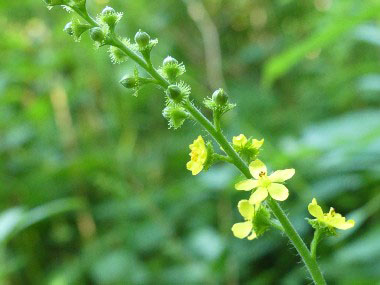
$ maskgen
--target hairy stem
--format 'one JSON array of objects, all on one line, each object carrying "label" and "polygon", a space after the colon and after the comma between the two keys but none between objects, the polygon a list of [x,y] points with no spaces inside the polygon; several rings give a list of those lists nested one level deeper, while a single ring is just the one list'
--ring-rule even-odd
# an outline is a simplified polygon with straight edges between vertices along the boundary
[{"label": "hairy stem", "polygon": [[[307,268],[315,284],[320,285],[326,284],[323,276],[316,261],[313,257],[305,244],[278,203],[270,198],[268,200],[268,205],[282,226],[284,232],[288,237],[298,252]],[[248,167],[242,159],[232,147],[218,126],[219,122],[216,127],[202,114],[198,108],[193,105],[189,100],[184,105],[184,107],[192,116],[215,140],[229,157],[234,165],[248,178],[252,178]],[[122,42],[116,35],[112,34],[110,44],[119,48],[129,56],[134,61],[151,75],[161,87],[166,88],[169,86],[169,82],[150,64],[145,61],[142,57],[137,54]],[[79,15],[90,24],[93,26],[99,26],[97,22],[86,13],[79,11]]]}]

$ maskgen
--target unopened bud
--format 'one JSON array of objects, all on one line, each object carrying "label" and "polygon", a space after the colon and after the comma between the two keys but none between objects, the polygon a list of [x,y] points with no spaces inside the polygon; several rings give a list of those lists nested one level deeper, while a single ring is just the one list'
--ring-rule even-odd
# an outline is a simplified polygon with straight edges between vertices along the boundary
[{"label": "unopened bud", "polygon": [[95,27],[90,30],[90,36],[92,39],[93,40],[97,42],[102,42],[104,40],[105,36],[101,28],[97,27]]},{"label": "unopened bud", "polygon": [[120,82],[124,87],[129,89],[137,87],[137,82],[136,78],[132,77],[124,77],[124,78],[120,80]]},{"label": "unopened bud", "polygon": [[225,105],[228,101],[228,96],[226,92],[221,88],[214,92],[212,96],[212,100],[218,105],[221,106]]},{"label": "unopened bud", "polygon": [[150,41],[150,37],[147,33],[140,30],[136,33],[134,40],[135,38],[135,42],[139,45],[140,48],[145,48],[149,45]]}]

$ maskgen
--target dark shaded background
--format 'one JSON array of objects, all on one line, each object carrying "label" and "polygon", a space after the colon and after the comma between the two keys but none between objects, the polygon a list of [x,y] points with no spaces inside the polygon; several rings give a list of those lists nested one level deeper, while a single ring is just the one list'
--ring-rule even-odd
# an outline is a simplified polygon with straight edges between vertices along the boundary
[{"label": "dark shaded background", "polygon": [[[78,45],[61,30],[72,16],[58,8],[48,11],[42,1],[25,0],[0,2],[0,284],[311,284],[289,241],[273,230],[253,242],[235,239],[230,230],[232,224],[241,220],[236,208],[237,201],[246,196],[234,190],[233,185],[241,176],[231,165],[218,165],[194,178],[184,167],[188,157],[188,146],[197,135],[205,133],[189,121],[178,131],[169,130],[161,114],[164,104],[162,91],[150,87],[144,88],[137,99],[119,85],[118,80],[135,67],[131,62],[120,65],[111,65],[105,48],[96,52],[87,34]],[[326,210],[331,206],[357,222],[355,227],[323,242],[319,249],[320,263],[329,284],[378,284],[380,277],[380,186],[380,52],[380,4],[378,0],[355,1],[317,0],[313,1],[215,0],[196,1],[162,0],[121,1],[89,0],[89,11],[99,13],[106,4],[126,14],[118,28],[120,33],[132,37],[139,27],[160,39],[152,60],[158,65],[169,54],[183,61],[188,71],[183,79],[192,84],[194,99],[199,102],[216,88],[225,87],[238,107],[224,118],[225,132],[229,138],[240,133],[266,139],[261,157],[274,169],[296,167],[296,175],[289,183],[291,197],[282,204],[308,243],[313,233],[304,218],[309,216],[306,209],[312,197],[316,197]]]}]

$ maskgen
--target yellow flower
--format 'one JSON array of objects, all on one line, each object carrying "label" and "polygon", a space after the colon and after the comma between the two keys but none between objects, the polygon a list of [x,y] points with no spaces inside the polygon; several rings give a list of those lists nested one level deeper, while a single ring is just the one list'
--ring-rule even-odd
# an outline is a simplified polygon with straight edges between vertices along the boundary
[{"label": "yellow flower", "polygon": [[[248,140],[244,134],[240,134],[239,136],[234,136],[233,139],[233,146],[237,148],[243,148],[247,146],[247,143],[251,140]],[[258,149],[263,145],[264,141],[264,139],[261,140],[253,139],[250,143],[248,147],[250,149]]]},{"label": "yellow flower", "polygon": [[207,149],[204,141],[202,137],[203,136],[198,136],[198,137],[189,147],[191,151],[190,154],[191,159],[190,160],[186,165],[187,169],[191,171],[193,175],[197,175],[202,170],[207,159]]},{"label": "yellow flower", "polygon": [[246,137],[244,136],[246,135],[241,134],[238,136],[234,136],[233,139],[233,145],[239,147],[244,147],[248,141]]},{"label": "yellow flower", "polygon": [[355,221],[353,220],[348,220],[340,214],[335,212],[336,211],[332,208],[329,209],[331,210],[327,213],[323,213],[323,212],[322,208],[318,205],[316,200],[314,197],[312,201],[308,206],[308,210],[311,215],[315,217],[318,221],[319,222],[331,227],[344,230],[351,228],[355,225]]},{"label": "yellow flower", "polygon": [[253,189],[257,188],[255,192],[254,191],[250,197],[249,202],[252,204],[256,204],[261,202],[267,198],[268,194],[274,199],[279,201],[283,201],[287,199],[289,195],[289,191],[282,183],[287,180],[291,178],[295,173],[295,169],[288,169],[275,171],[275,172],[268,176],[267,175],[267,169],[264,163],[257,159],[249,164],[249,169],[253,179],[249,179],[238,182],[235,186],[236,189],[239,190],[249,191]]},{"label": "yellow flower", "polygon": [[240,213],[244,218],[246,222],[235,223],[232,227],[231,229],[235,237],[242,239],[246,238],[247,236],[249,240],[251,240],[257,237],[256,233],[253,229],[253,219],[255,215],[255,211],[260,206],[259,204],[255,205],[256,206],[250,204],[248,200],[241,200],[238,204],[238,209]]}]

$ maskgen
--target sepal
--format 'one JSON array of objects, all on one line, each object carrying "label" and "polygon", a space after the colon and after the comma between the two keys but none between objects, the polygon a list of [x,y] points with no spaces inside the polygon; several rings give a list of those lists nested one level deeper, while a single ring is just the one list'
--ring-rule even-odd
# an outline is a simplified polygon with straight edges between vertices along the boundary
[{"label": "sepal", "polygon": [[185,120],[189,117],[189,113],[182,107],[174,104],[169,104],[163,111],[163,116],[167,119],[169,124],[169,128],[172,128],[177,129],[182,126]]}]

